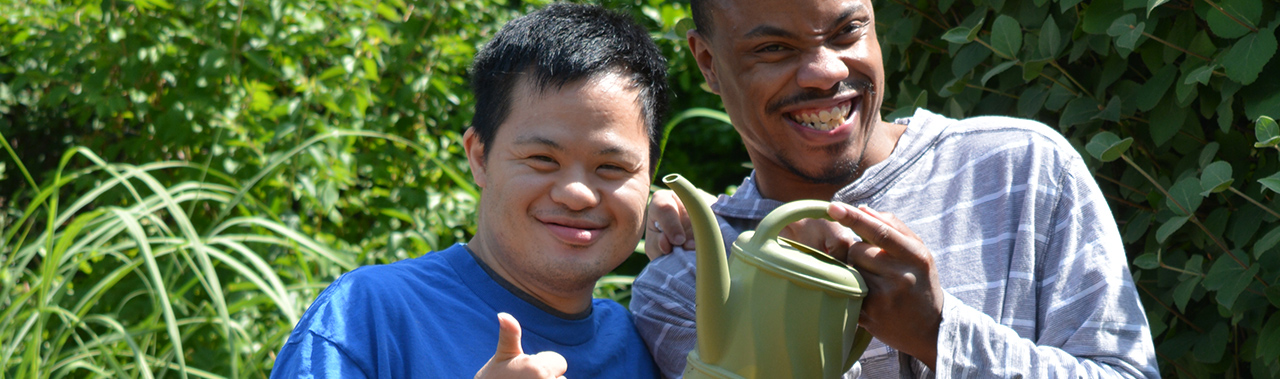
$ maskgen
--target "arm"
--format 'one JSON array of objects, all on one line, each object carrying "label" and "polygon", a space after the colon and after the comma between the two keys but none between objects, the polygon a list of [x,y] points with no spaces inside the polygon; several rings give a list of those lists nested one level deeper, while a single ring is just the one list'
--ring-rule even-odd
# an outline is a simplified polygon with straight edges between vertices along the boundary
[{"label": "arm", "polygon": [[1037,281],[1036,340],[1026,339],[987,315],[952,298],[947,299],[939,335],[937,374],[942,377],[1007,370],[1007,374],[1023,373],[1030,377],[1159,377],[1153,344],[1148,324],[1127,266],[1127,260],[1120,237],[1107,204],[1081,161],[1072,159],[1061,176],[1059,198],[1050,219],[1046,248],[1039,254]]},{"label": "arm", "polygon": [[936,285],[937,271],[930,254],[908,228],[893,216],[837,203],[829,211],[832,217],[866,238],[849,249],[849,261],[862,271],[870,288],[860,323],[875,336],[895,348],[914,357],[942,377],[966,377],[978,375],[1041,377],[1125,377],[1158,376],[1149,329],[1126,265],[1126,258],[1109,211],[1094,183],[1076,179],[1084,166],[1078,163],[1077,170],[1063,170],[1059,195],[1050,217],[1037,225],[1045,231],[1046,241],[1035,255],[1037,288],[1020,290],[1034,293],[1034,340],[1022,337],[1016,331],[943,291]]},{"label": "arm", "polygon": [[352,358],[331,341],[308,330],[302,330],[293,335],[281,350],[275,361],[271,374],[271,378],[295,378],[300,377],[333,378],[364,378],[368,377]]},{"label": "arm", "polygon": [[695,296],[694,253],[677,247],[674,252],[651,262],[635,280],[630,305],[638,332],[644,340],[663,376],[667,378],[680,378],[685,367],[687,354],[694,348],[696,340],[694,301]]}]

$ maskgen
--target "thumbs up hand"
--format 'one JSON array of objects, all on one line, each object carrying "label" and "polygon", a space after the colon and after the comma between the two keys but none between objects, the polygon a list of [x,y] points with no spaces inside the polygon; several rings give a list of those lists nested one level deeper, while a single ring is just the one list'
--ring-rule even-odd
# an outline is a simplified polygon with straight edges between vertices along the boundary
[{"label": "thumbs up hand", "polygon": [[476,374],[475,379],[488,378],[542,378],[563,379],[567,368],[567,362],[560,354],[548,351],[530,355],[524,354],[521,344],[521,328],[517,320],[508,313],[499,313],[499,338],[495,354]]}]

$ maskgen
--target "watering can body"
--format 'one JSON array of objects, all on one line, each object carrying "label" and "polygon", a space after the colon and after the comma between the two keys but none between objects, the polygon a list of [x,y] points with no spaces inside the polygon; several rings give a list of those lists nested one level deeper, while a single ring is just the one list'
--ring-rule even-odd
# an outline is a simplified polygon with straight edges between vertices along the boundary
[{"label": "watering can body", "polygon": [[663,179],[678,195],[689,211],[697,242],[697,347],[689,355],[684,377],[692,379],[705,378],[838,378],[849,369],[866,348],[872,336],[856,325],[866,287],[861,275],[854,269],[814,249],[777,236],[790,223],[806,218],[828,218],[826,211],[828,202],[807,200],[785,204],[767,215],[756,230],[741,233],[732,246],[733,256],[726,258],[723,240],[708,203],[692,193],[692,185],[674,173]]}]

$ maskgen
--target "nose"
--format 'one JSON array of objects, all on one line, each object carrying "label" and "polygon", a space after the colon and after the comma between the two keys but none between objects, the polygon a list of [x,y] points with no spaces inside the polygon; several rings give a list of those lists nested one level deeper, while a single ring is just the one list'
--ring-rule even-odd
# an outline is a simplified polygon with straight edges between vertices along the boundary
[{"label": "nose", "polygon": [[600,195],[589,181],[589,177],[585,173],[577,172],[579,170],[570,170],[575,173],[566,173],[558,182],[551,192],[551,197],[554,202],[564,205],[567,208],[574,211],[584,210],[594,207],[600,203]]},{"label": "nose", "polygon": [[817,48],[814,52],[805,55],[806,60],[800,68],[797,74],[797,82],[800,87],[822,90],[828,90],[849,77],[849,68],[840,55],[835,51],[825,46]]}]

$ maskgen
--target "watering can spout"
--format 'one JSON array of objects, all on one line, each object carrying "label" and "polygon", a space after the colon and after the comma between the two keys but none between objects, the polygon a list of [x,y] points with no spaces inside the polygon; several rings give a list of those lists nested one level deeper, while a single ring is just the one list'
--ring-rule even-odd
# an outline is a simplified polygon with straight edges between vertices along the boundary
[{"label": "watering can spout", "polygon": [[730,277],[724,241],[717,221],[707,201],[696,193],[697,189],[689,181],[678,174],[671,174],[663,177],[663,183],[670,187],[680,199],[690,216],[696,242],[696,258],[698,270],[696,280],[696,302],[698,306],[696,313],[696,322],[698,326],[697,351],[703,361],[710,364],[717,364],[725,347],[720,345],[728,334],[728,325],[722,320],[730,293]]}]

